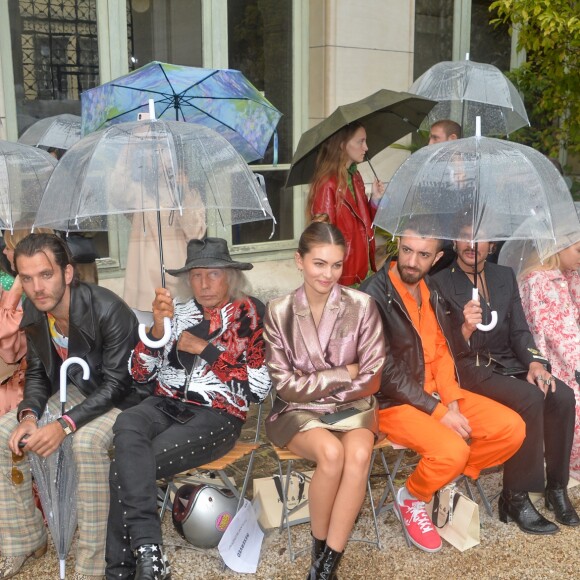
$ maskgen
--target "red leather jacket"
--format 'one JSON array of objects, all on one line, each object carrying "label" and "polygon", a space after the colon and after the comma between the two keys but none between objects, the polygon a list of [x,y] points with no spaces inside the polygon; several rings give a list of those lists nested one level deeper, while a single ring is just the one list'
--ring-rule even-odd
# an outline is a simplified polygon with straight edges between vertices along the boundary
[{"label": "red leather jacket", "polygon": [[342,275],[339,281],[340,284],[347,286],[362,282],[368,273],[369,262],[372,270],[376,272],[375,259],[375,249],[374,232],[371,226],[376,210],[367,198],[362,177],[358,171],[353,176],[353,184],[356,195],[356,203],[350,191],[346,192],[345,198],[338,208],[336,200],[337,186],[337,178],[333,177],[320,186],[315,193],[310,217],[320,214],[327,214],[330,222],[337,226],[343,234],[347,245]]}]

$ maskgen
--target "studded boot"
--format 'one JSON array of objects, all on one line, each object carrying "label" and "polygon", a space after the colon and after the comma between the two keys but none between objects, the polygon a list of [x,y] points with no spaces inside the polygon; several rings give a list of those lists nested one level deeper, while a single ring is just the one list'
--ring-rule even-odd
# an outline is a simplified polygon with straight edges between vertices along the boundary
[{"label": "studded boot", "polygon": [[166,557],[163,552],[161,546],[156,544],[145,544],[136,549],[134,553],[136,560],[136,569],[135,580],[170,580],[171,576],[170,567]]}]

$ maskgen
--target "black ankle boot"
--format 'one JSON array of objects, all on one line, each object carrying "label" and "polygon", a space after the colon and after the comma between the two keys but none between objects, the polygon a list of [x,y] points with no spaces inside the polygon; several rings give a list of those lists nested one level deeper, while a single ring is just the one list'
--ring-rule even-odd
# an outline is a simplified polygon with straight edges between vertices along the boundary
[{"label": "black ankle boot", "polygon": [[312,536],[311,564],[312,567],[318,559],[322,554],[326,545],[326,540],[318,540],[315,536],[311,534]]},{"label": "black ankle boot", "polygon": [[338,552],[333,550],[327,545],[326,545],[321,555],[311,567],[310,571],[307,577],[307,580],[332,580],[336,577],[335,573],[344,552]]},{"label": "black ankle boot", "polygon": [[559,529],[557,525],[543,517],[536,509],[532,503],[527,492],[507,490],[504,489],[499,499],[499,517],[502,522],[507,523],[513,520],[523,532],[540,535],[555,534]]},{"label": "black ankle boot", "polygon": [[[326,540],[320,540],[316,538],[311,533],[312,539],[311,562],[311,567],[315,565],[316,561],[320,558],[326,546]],[[333,573],[330,580],[338,580],[336,573]]]},{"label": "black ankle boot", "polygon": [[569,526],[576,526],[580,524],[580,519],[569,499],[566,486],[552,484],[549,482],[545,491],[545,504],[546,508],[554,512],[557,522]]},{"label": "black ankle boot", "polygon": [[136,569],[135,580],[171,580],[170,567],[160,545],[154,544],[145,544],[136,549],[134,553],[136,560]]}]

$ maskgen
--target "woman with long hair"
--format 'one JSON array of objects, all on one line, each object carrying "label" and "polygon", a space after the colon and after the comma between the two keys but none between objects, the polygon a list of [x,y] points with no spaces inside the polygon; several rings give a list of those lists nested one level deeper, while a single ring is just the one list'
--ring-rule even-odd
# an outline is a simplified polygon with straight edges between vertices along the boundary
[{"label": "woman with long hair", "polygon": [[328,138],[320,147],[307,201],[307,219],[316,220],[323,215],[342,232],[346,242],[343,269],[339,282],[344,285],[358,284],[365,279],[369,271],[376,271],[375,258],[375,244],[372,223],[378,203],[384,191],[384,184],[377,179],[373,182],[371,200],[367,198],[363,179],[357,168],[357,164],[364,163],[367,149],[365,128],[358,122],[353,122]]},{"label": "woman with long hair", "polygon": [[543,261],[530,261],[518,277],[518,281],[524,313],[537,346],[550,362],[552,373],[573,389],[576,400],[576,416],[570,464],[570,475],[580,481],[580,294],[580,240],[564,248]]},{"label": "woman with long hair", "polygon": [[292,293],[270,302],[265,317],[266,360],[277,395],[266,424],[267,435],[275,445],[284,447],[317,465],[309,489],[309,500],[313,546],[309,578],[326,580],[333,577],[364,499],[373,445],[378,434],[378,412],[374,395],[379,389],[385,349],[380,317],[372,297],[338,283],[342,273],[346,244],[343,236],[335,225],[314,221],[303,231],[295,257],[297,268],[303,272],[304,284]]}]

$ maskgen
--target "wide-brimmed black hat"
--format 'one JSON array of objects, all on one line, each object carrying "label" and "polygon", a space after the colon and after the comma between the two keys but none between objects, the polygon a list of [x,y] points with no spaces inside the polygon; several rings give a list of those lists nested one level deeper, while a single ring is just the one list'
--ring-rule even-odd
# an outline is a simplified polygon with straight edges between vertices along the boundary
[{"label": "wide-brimmed black hat", "polygon": [[241,270],[249,270],[253,268],[253,264],[233,261],[229,253],[226,240],[219,238],[213,238],[209,237],[202,240],[197,239],[193,239],[188,242],[186,262],[183,268],[173,270],[169,269],[166,271],[171,275],[176,276],[195,268],[231,268]]}]

